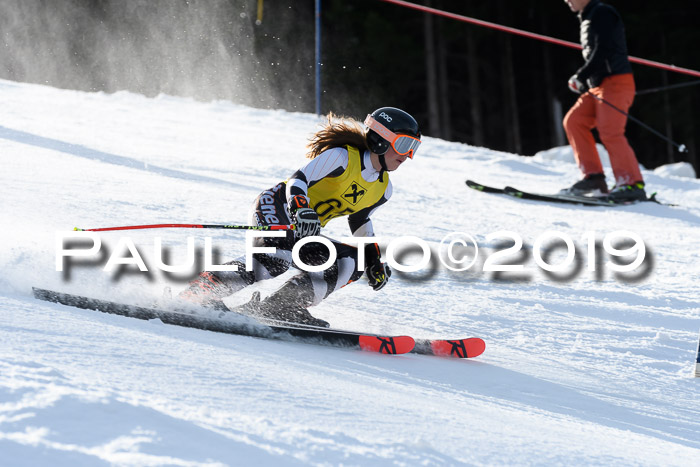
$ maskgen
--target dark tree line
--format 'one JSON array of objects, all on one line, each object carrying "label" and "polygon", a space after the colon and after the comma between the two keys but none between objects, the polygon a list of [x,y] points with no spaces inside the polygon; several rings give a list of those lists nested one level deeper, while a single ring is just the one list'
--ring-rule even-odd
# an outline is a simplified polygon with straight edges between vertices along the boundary
[{"label": "dark tree line", "polygon": [[[161,93],[191,96],[202,100],[227,99],[250,106],[314,112],[314,0],[265,0],[262,21],[257,23],[257,0],[5,0],[0,3],[0,78],[43,83],[72,89],[113,91],[125,89],[150,95]],[[399,105],[415,115],[428,135],[526,155],[565,143],[560,119],[577,97],[566,88],[566,80],[583,63],[579,51],[412,10],[375,0],[322,0],[322,110],[362,118],[378,105]],[[700,55],[694,50],[700,41],[700,2],[696,0],[606,0],[617,8],[625,22],[630,55],[700,71]],[[633,122],[628,123],[628,136],[641,162],[648,168],[675,161],[690,161],[700,173],[697,132],[700,121],[700,85],[639,95],[630,113],[690,149],[690,154],[679,154],[672,146]],[[412,0],[418,4],[578,43],[578,20],[562,0],[493,0],[489,1]],[[633,64],[638,91],[700,80],[694,77]]]}]

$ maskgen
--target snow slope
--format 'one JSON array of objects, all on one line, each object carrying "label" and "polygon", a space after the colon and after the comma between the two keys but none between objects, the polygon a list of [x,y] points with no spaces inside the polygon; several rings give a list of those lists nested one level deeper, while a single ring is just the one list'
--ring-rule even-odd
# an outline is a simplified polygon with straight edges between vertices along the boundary
[{"label": "snow slope", "polygon": [[[129,301],[154,300],[166,284],[182,290],[187,278],[129,270],[114,274],[101,271],[104,262],[72,267],[65,273],[55,271],[55,235],[72,229],[163,222],[245,223],[250,202],[262,190],[284,179],[302,164],[306,138],[318,128],[315,115],[258,110],[221,102],[204,103],[165,96],[152,99],[128,93],[82,93],[0,80],[0,246],[0,465],[404,465],[519,464],[696,465],[700,456],[700,381],[691,376],[700,325],[700,182],[673,168],[644,172],[648,186],[676,208],[647,203],[621,208],[596,208],[527,202],[468,190],[464,179],[553,192],[578,178],[564,147],[530,158],[427,138],[417,155],[393,174],[394,196],[373,221],[385,243],[400,235],[415,235],[436,248],[449,232],[468,232],[479,242],[480,258],[469,272],[452,272],[440,265],[415,273],[395,274],[387,288],[376,294],[362,282],[344,288],[312,311],[338,327],[430,337],[482,336],[488,344],[484,356],[467,361],[413,355],[395,356],[210,333],[38,302],[31,297],[31,285]],[[600,252],[597,272],[588,271],[584,231],[595,231],[598,239],[615,230],[633,231],[643,238],[649,256],[638,273],[616,276]],[[144,257],[150,255],[155,235],[171,247],[174,260],[183,257],[186,238],[192,235],[199,247],[209,235],[224,260],[243,254],[244,236],[240,232],[171,230],[129,232]],[[580,270],[550,278],[534,263],[532,247],[536,239],[551,229],[573,238]],[[504,260],[526,264],[523,274],[482,272],[485,260],[503,240],[488,235],[505,229],[523,237],[524,250]],[[334,220],[324,233],[338,238],[347,234],[344,220]],[[122,233],[102,234],[106,248],[114,248]],[[563,255],[555,251],[549,262],[556,263]]]}]

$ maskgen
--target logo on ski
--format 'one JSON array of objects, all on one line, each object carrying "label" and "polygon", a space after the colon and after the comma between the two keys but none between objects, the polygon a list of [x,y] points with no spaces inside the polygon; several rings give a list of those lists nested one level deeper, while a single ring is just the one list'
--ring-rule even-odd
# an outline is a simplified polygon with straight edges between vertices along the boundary
[{"label": "logo on ski", "polygon": [[464,341],[460,340],[454,341],[448,340],[447,342],[452,346],[450,352],[450,356],[455,356],[459,358],[467,358],[467,352],[466,347]]},{"label": "logo on ski", "polygon": [[390,354],[396,354],[396,348],[393,337],[378,337],[377,339],[382,342],[379,348],[379,353]]}]

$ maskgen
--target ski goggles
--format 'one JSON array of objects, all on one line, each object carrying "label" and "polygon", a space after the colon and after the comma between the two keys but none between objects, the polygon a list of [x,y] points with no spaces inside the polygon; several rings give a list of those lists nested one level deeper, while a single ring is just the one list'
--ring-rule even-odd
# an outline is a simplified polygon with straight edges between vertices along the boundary
[{"label": "ski goggles", "polygon": [[364,122],[365,126],[374,131],[384,139],[389,142],[396,153],[400,155],[408,155],[408,157],[412,159],[415,152],[417,150],[421,143],[420,139],[412,136],[404,135],[398,135],[388,129],[368,114]]}]

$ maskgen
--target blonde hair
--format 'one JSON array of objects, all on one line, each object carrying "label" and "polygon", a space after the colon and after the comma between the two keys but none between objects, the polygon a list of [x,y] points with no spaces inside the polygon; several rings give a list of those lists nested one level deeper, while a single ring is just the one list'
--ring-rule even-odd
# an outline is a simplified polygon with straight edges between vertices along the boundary
[{"label": "blonde hair", "polygon": [[337,116],[331,112],[327,116],[327,121],[322,129],[312,136],[308,145],[309,151],[306,156],[309,159],[313,159],[323,152],[329,149],[349,145],[357,148],[360,152],[364,152],[368,147],[364,128],[360,122],[352,118],[340,116]]}]

